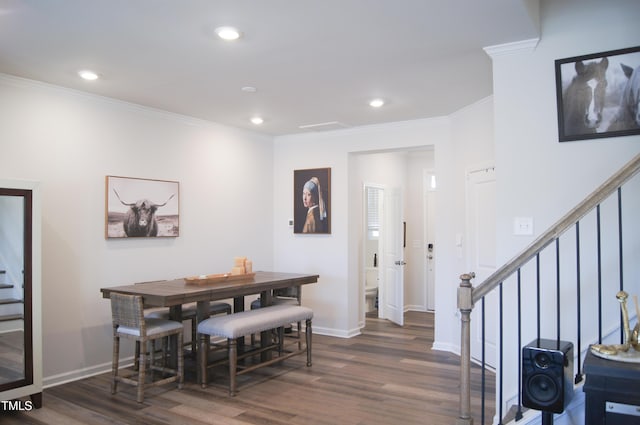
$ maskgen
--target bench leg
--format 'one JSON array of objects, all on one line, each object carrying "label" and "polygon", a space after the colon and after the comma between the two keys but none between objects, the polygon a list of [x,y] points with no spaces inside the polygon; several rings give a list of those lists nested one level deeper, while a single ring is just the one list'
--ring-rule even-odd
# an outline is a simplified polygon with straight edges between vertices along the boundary
[{"label": "bench leg", "polygon": [[207,339],[205,334],[198,334],[199,349],[197,351],[197,357],[199,366],[201,386],[203,389],[207,387],[207,368],[208,352],[208,348]]},{"label": "bench leg", "polygon": [[197,319],[198,318],[194,317],[191,320],[191,355],[194,355],[197,351]]},{"label": "bench leg", "polygon": [[306,339],[307,363],[308,367],[312,366],[312,322],[309,318],[306,321],[306,329],[305,333]]},{"label": "bench leg", "polygon": [[234,339],[229,338],[228,341],[228,350],[229,372],[229,377],[230,381],[229,386],[229,396],[235,396],[236,386],[236,373],[238,356],[237,343],[238,342]]},{"label": "bench leg", "polygon": [[278,328],[277,328],[278,348],[278,355],[282,357],[284,346],[284,327],[280,327]]}]

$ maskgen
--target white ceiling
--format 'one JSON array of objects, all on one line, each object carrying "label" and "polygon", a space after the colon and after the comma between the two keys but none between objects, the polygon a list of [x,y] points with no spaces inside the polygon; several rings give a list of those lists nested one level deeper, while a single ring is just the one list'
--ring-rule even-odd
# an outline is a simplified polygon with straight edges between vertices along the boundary
[{"label": "white ceiling", "polygon": [[[0,73],[38,80],[189,116],[275,135],[305,132],[300,126],[332,122],[340,123],[326,128],[358,126],[447,115],[492,93],[491,60],[481,48],[539,37],[537,0],[56,0],[0,0]],[[214,29],[223,25],[236,25],[244,35],[232,44],[215,38]],[[102,77],[93,83],[78,79],[77,71],[87,68],[97,71]],[[372,97],[382,97],[389,103],[376,110],[367,105]],[[254,115],[263,115],[265,122],[258,127],[248,121]],[[240,90],[246,85],[258,88],[254,94]]]}]

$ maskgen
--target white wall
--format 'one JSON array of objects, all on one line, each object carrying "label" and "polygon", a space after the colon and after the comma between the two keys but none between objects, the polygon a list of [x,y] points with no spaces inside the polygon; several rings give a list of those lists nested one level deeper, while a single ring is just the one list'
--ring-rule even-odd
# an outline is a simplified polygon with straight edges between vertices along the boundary
[{"label": "white wall", "polygon": [[[109,302],[101,297],[100,288],[143,281],[230,270],[234,256],[245,255],[253,259],[256,271],[273,269],[271,229],[273,225],[272,141],[270,137],[12,77],[0,76],[0,150],[4,159],[0,174],[2,178],[37,180],[42,182],[43,250],[43,275],[44,369],[45,385],[111,367],[111,331]],[[178,181],[180,185],[180,234],[179,238],[105,240],[105,175],[114,175]]]},{"label": "white wall", "polygon": [[531,240],[511,236],[512,217],[525,215],[534,217],[536,233],[544,230],[636,154],[640,149],[640,136],[633,136],[558,143],[557,127],[554,60],[573,56],[635,46],[640,40],[640,27],[636,22],[640,12],[640,3],[632,0],[619,0],[603,3],[596,0],[580,1],[543,2],[542,11],[542,37],[535,50],[518,50],[493,57],[496,134],[496,160],[499,174],[498,181],[498,255],[504,261]]},{"label": "white wall", "polygon": [[[429,119],[330,132],[292,135],[275,138],[274,157],[274,264],[277,269],[314,272],[320,275],[319,284],[305,288],[304,301],[315,310],[314,327],[318,332],[340,336],[350,336],[358,333],[360,325],[360,297],[362,206],[361,196],[363,179],[358,161],[368,159],[362,153],[420,147],[432,149],[434,158],[431,164],[438,177],[435,242],[439,254],[436,260],[436,348],[457,351],[459,346],[459,324],[456,317],[456,292],[459,275],[466,271],[466,263],[463,252],[455,245],[456,234],[465,234],[464,206],[464,171],[478,163],[487,163],[493,157],[492,142],[493,131],[492,98],[487,98],[456,113],[450,118]],[[293,213],[291,181],[294,169],[317,168],[332,167],[332,235],[295,235],[286,223]]]},{"label": "white wall", "polygon": [[[361,196],[353,196],[362,192],[362,179],[355,164],[357,153],[432,146],[435,150],[435,166],[444,188],[451,187],[451,148],[449,119],[439,118],[329,132],[304,134],[279,137],[275,139],[274,172],[274,264],[277,269],[314,272],[320,275],[319,284],[305,288],[304,301],[315,310],[314,327],[318,332],[345,337],[359,333],[359,315],[360,295],[359,286],[362,219],[362,207]],[[331,167],[332,185],[332,235],[295,235],[285,223],[292,215],[292,178],[294,169],[317,168]],[[450,281],[459,272],[449,269],[443,260],[441,271],[444,280]],[[446,231],[449,227],[447,214],[442,210],[438,221]],[[455,299],[455,288],[446,288],[443,296],[450,300]],[[439,230],[436,239],[453,239],[452,235],[446,235]],[[446,209],[450,199],[443,195],[442,207]]]},{"label": "white wall", "polygon": [[[634,46],[640,41],[640,27],[637,22],[640,11],[640,1],[620,0],[604,2],[592,0],[543,1],[541,10],[542,38],[535,49],[516,49],[495,54],[493,58],[495,118],[495,152],[497,171],[497,252],[499,263],[506,261],[531,242],[624,164],[640,151],[640,136],[633,136],[558,143],[554,60]],[[624,250],[629,259],[625,264],[627,292],[639,294],[640,286],[636,278],[638,271],[637,260],[639,231],[636,219],[626,219],[624,231],[626,240],[635,242]],[[534,217],[534,235],[530,237],[512,235],[513,218],[521,216]],[[563,269],[561,297],[565,300],[575,299],[575,278]],[[515,374],[518,365],[507,362],[505,366],[505,397],[516,391]],[[616,320],[618,307],[614,297],[616,289],[606,289],[604,301],[610,303],[605,315]],[[543,317],[555,317],[555,295],[549,290],[543,306]],[[640,190],[636,182],[625,191],[624,200],[633,207],[640,197]],[[584,344],[595,332],[590,308],[585,315]],[[533,320],[527,320],[524,324],[522,343],[526,344],[535,332]],[[575,334],[570,334],[575,321],[568,319],[563,324],[562,339],[575,340]],[[617,285],[617,265],[605,275],[608,284]],[[568,236],[560,243],[571,259],[572,237]],[[613,242],[605,248],[605,261],[617,261],[607,255],[617,251]],[[515,320],[506,320],[505,333],[515,329]],[[586,265],[590,269],[583,275],[584,283],[591,283],[591,265]],[[543,280],[546,285],[555,284],[555,277],[551,271],[551,277]],[[583,226],[593,226],[594,220],[591,216]],[[555,326],[550,318],[547,322],[545,329]],[[526,288],[531,288],[531,282],[524,282]],[[616,211],[607,204],[606,211]],[[545,336],[555,338],[554,331]]]},{"label": "white wall", "polygon": [[[456,296],[461,274],[473,271],[467,259],[465,202],[466,184],[466,174],[471,170],[494,164],[494,132],[493,97],[487,97],[451,115],[451,153],[445,164],[452,181],[442,183],[438,172],[436,204],[436,234],[447,234],[446,238],[437,240],[436,273],[436,320],[434,348],[458,353],[460,345],[460,323]],[[459,235],[463,238],[461,246],[455,245]],[[437,150],[435,156],[436,163],[442,160]],[[446,220],[439,219],[444,215]]]}]

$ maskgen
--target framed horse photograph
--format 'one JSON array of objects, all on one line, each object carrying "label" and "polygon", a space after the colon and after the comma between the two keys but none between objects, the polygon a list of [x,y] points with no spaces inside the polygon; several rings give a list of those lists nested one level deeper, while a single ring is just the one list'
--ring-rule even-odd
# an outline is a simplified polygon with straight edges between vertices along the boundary
[{"label": "framed horse photograph", "polygon": [[640,134],[640,46],[555,60],[558,127],[560,142],[599,138],[614,137]]}]

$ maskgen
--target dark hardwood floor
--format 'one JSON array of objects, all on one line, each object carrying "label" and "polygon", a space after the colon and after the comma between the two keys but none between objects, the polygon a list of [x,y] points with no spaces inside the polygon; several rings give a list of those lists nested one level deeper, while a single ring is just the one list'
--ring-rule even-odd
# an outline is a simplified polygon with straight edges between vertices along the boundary
[{"label": "dark hardwood floor", "polygon": [[[405,326],[401,328],[384,320],[369,318],[362,335],[349,339],[313,335],[313,367],[305,367],[305,356],[297,356],[275,366],[263,368],[239,377],[238,395],[230,399],[227,394],[227,379],[223,368],[215,371],[212,384],[205,390],[196,384],[193,374],[189,374],[184,389],[180,391],[172,384],[146,391],[144,403],[136,404],[134,387],[122,384],[117,395],[110,395],[109,374],[104,374],[44,390],[44,408],[25,412],[0,412],[0,424],[43,424],[54,425],[97,424],[166,424],[281,425],[290,424],[309,425],[408,424],[453,425],[457,416],[459,384],[459,359],[456,355],[430,350],[433,340],[433,315],[429,313],[410,312],[405,315]],[[472,405],[478,422],[480,401],[479,384],[474,384]],[[494,375],[489,373],[489,395],[494,392]],[[479,368],[473,368],[473,383],[479,382]],[[486,402],[489,407],[495,405],[492,398]]]}]

